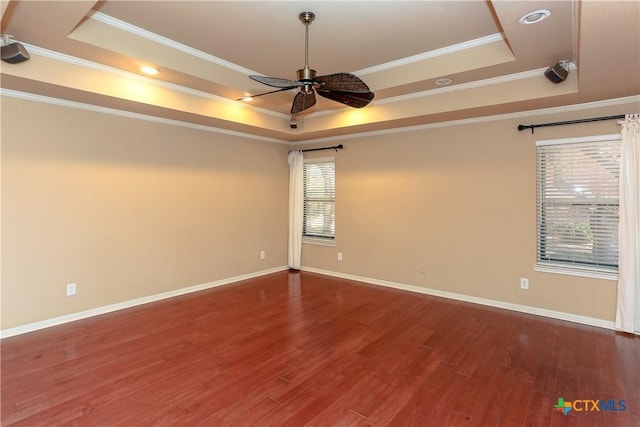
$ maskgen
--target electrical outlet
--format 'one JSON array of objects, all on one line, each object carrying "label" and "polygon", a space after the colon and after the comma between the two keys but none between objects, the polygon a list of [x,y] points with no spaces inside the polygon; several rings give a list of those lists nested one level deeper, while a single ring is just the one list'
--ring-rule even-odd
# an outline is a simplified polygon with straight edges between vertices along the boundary
[{"label": "electrical outlet", "polygon": [[66,285],[66,296],[72,296],[76,295],[77,287],[78,286],[74,283],[71,283]]},{"label": "electrical outlet", "polygon": [[419,273],[424,274],[426,270],[425,264],[423,263],[422,263],[418,265],[418,269]]},{"label": "electrical outlet", "polygon": [[521,289],[525,289],[525,290],[529,289],[529,282],[528,278],[521,278],[520,281],[520,285]]},{"label": "electrical outlet", "polygon": [[265,251],[261,251],[260,254],[260,259],[264,259],[266,258],[266,254]]},{"label": "electrical outlet", "polygon": [[337,259],[338,261],[342,261],[343,260],[343,256],[342,252],[338,252],[337,255]]}]

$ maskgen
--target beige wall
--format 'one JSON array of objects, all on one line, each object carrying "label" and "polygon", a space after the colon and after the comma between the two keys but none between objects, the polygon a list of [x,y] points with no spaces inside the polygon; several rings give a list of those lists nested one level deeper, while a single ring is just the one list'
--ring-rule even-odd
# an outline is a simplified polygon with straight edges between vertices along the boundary
[{"label": "beige wall", "polygon": [[[287,145],[263,143],[221,134],[3,97],[2,110],[2,330],[106,305],[286,265],[287,223]],[[78,291],[75,297],[65,297],[66,283],[77,283]],[[261,250],[267,252],[265,261],[258,258]]]},{"label": "beige wall", "polygon": [[[585,124],[537,129],[533,136],[530,131],[517,132],[517,125],[628,113],[639,110],[636,103],[626,106],[611,107],[558,114],[428,129],[409,132],[364,137],[341,141],[346,148],[336,154],[336,247],[326,247],[308,244],[303,245],[302,266],[350,275],[371,278],[613,321],[615,312],[616,282],[555,274],[534,272],[532,268],[536,260],[536,140],[590,135],[620,133],[616,120]],[[530,278],[530,289],[526,291],[520,289],[520,277]],[[320,152],[308,154],[307,158],[326,155]],[[343,252],[343,261],[337,261],[337,252]],[[425,273],[420,272],[420,264],[425,264]]]},{"label": "beige wall", "polygon": [[[2,97],[2,330],[106,305],[286,265],[288,146],[215,133]],[[638,103],[566,113],[433,128],[340,140],[346,148],[338,153],[316,152],[306,157],[335,155],[337,174],[336,247],[304,244],[302,266],[608,320],[614,319],[617,282],[535,272],[535,140],[620,132],[616,121],[537,129],[535,134],[515,130],[517,125],[638,111]],[[78,283],[78,295],[65,297],[65,284]],[[528,292],[518,288],[521,276],[531,279]],[[267,252],[266,260],[258,259],[261,249]],[[344,261],[337,261],[337,252],[343,252]]]}]

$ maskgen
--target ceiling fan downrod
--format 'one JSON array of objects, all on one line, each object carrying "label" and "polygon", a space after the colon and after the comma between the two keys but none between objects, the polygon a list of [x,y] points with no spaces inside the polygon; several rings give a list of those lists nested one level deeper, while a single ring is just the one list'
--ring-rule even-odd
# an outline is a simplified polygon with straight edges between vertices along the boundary
[{"label": "ceiling fan downrod", "polygon": [[309,49],[308,36],[309,26],[315,18],[315,13],[308,11],[299,13],[299,18],[301,22],[305,25],[305,61],[304,68],[297,70],[297,80],[305,84],[304,90],[308,92],[308,91],[312,90],[313,79],[316,77],[316,70],[310,69],[308,65],[308,55]]}]

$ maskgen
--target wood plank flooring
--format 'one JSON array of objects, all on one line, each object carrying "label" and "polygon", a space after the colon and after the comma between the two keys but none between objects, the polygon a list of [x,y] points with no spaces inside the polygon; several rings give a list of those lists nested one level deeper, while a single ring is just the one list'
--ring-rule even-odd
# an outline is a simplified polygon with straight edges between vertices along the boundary
[{"label": "wood plank flooring", "polygon": [[[2,426],[173,426],[270,426],[640,426],[640,338],[596,328],[307,273],[285,271],[266,276],[2,340],[1,417]],[[577,406],[566,415],[554,408],[560,398]],[[606,410],[595,411],[580,400],[604,400]],[[613,411],[609,399],[620,409],[619,400],[624,400],[625,410]]]}]

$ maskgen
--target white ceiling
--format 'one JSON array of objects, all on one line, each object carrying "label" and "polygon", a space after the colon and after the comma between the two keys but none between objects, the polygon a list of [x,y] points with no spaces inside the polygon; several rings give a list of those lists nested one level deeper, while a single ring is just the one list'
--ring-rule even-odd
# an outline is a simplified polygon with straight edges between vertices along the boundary
[{"label": "white ceiling", "polygon": [[[296,142],[322,137],[619,98],[640,94],[640,1],[477,1],[72,1],[13,1],[2,3],[2,33],[14,35],[31,52],[31,60],[18,64],[1,63],[3,93],[23,92],[287,141]],[[273,89],[248,79],[249,73],[296,79],[296,70],[304,66],[304,26],[297,17],[301,11],[314,11],[316,18],[309,28],[309,65],[321,75],[348,71],[362,78],[376,95],[373,103],[360,110],[320,98],[317,105],[298,116],[299,128],[289,129],[289,113],[295,90],[256,98],[251,104],[235,99]],[[571,60],[574,64],[566,82],[553,84],[543,76],[545,69],[561,60]],[[552,16],[536,25],[522,25],[517,21],[527,12],[548,8]],[[161,71],[156,77],[144,77],[138,67],[151,64]],[[446,77],[454,82],[447,86],[436,86],[435,81]]]}]

